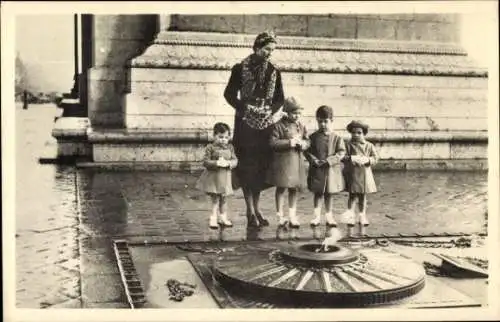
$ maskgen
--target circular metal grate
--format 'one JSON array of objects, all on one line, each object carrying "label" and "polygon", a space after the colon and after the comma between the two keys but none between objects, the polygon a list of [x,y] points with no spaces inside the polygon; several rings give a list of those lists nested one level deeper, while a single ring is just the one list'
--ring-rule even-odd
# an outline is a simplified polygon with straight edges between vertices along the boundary
[{"label": "circular metal grate", "polygon": [[425,271],[422,266],[399,254],[382,248],[366,248],[355,251],[338,245],[327,252],[318,252],[320,244],[306,243],[273,250],[260,249],[224,252],[214,262],[214,274],[218,282],[229,292],[235,292],[246,297],[259,299],[273,303],[289,305],[296,307],[357,307],[386,304],[412,296],[422,290],[425,284]]}]

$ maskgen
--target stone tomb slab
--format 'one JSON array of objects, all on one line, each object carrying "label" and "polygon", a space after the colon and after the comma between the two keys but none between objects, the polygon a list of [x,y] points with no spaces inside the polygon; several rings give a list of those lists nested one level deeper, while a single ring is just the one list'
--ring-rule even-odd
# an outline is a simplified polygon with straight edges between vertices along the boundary
[{"label": "stone tomb slab", "polygon": [[[280,305],[264,302],[260,299],[249,296],[244,298],[224,288],[215,280],[212,269],[212,264],[217,254],[238,250],[265,249],[271,250],[291,242],[260,242],[251,242],[201,243],[167,244],[128,243],[127,248],[137,276],[142,285],[145,301],[140,307],[145,308],[298,308],[298,305]],[[478,292],[465,294],[466,287],[461,285],[468,282],[463,279],[457,282],[457,288],[453,287],[454,283],[447,278],[437,277],[427,275],[424,289],[417,294],[402,301],[381,306],[385,308],[430,308],[475,307],[484,305],[479,297],[475,296]],[[185,297],[183,301],[177,302],[170,299],[169,291],[166,285],[168,279],[175,279],[182,282],[196,285],[193,295]],[[478,284],[477,279],[471,279],[469,284],[475,288],[483,288],[485,293],[487,285],[484,281]],[[121,261],[119,253],[117,253],[117,262]],[[124,286],[128,285],[123,276]]]}]

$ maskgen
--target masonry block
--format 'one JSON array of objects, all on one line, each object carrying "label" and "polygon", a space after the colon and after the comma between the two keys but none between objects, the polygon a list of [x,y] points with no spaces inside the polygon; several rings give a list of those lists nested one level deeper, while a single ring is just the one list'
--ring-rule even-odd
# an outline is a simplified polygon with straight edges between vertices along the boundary
[{"label": "masonry block", "polygon": [[161,144],[138,144],[94,144],[93,147],[94,162],[124,162],[129,161],[142,162],[146,161],[151,162],[166,161],[164,162],[175,161],[185,162],[202,160],[203,156],[203,145]]},{"label": "masonry block", "polygon": [[307,36],[308,18],[306,15],[247,15],[245,18],[244,33],[251,34],[256,34],[268,30],[274,31],[277,35],[298,36]]},{"label": "masonry block", "polygon": [[95,39],[119,39],[138,40],[151,39],[157,30],[158,19],[158,15],[146,15],[142,14],[132,15],[109,15],[99,14],[93,16],[94,27],[94,35]]},{"label": "masonry block", "polygon": [[[141,97],[138,108],[145,109],[152,105],[162,106],[163,114],[175,115],[191,113],[196,114],[207,114],[206,103],[206,91],[203,83],[170,83],[148,82],[132,82],[131,87],[131,92],[137,97]],[[128,95],[126,100],[129,100]],[[126,113],[129,113],[129,108]]]},{"label": "masonry block", "polygon": [[[93,126],[98,124],[102,125],[111,124],[116,125],[123,124],[123,117],[122,117],[124,105],[125,83],[120,80],[107,80],[103,81],[90,81],[89,92],[89,98],[88,102],[89,108],[89,117]],[[111,119],[104,117],[107,115],[114,115]]]},{"label": "masonry block", "polygon": [[484,159],[488,157],[488,143],[479,144],[471,142],[472,143],[451,143],[451,159]]},{"label": "masonry block", "polygon": [[396,30],[397,22],[392,20],[367,19],[359,18],[357,20],[357,39],[376,39],[395,40],[396,36]]},{"label": "masonry block", "polygon": [[352,16],[344,15],[311,15],[308,20],[307,31],[307,35],[310,37],[320,37],[343,38],[347,39],[356,37],[356,18]]},{"label": "masonry block", "polygon": [[94,61],[94,66],[125,66],[129,60],[141,54],[146,48],[143,40],[134,40],[112,39],[96,39],[94,42],[94,53],[93,57]]},{"label": "masonry block", "polygon": [[209,31],[227,33],[244,33],[244,25],[245,15],[192,15],[176,14],[171,16],[170,26],[169,30],[182,31]]}]

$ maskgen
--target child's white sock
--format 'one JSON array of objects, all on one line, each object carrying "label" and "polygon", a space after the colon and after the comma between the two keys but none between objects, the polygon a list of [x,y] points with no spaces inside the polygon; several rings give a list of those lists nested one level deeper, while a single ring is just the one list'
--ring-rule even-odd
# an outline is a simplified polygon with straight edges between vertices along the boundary
[{"label": "child's white sock", "polygon": [[289,208],[289,212],[290,224],[293,226],[300,226],[300,224],[296,215],[296,209],[294,208]]},{"label": "child's white sock", "polygon": [[359,213],[359,223],[363,226],[368,226],[369,224],[369,222],[366,215],[365,211]]},{"label": "child's white sock", "polygon": [[209,227],[213,229],[217,229],[218,228],[217,213],[215,212],[214,211],[210,217],[209,223]]}]

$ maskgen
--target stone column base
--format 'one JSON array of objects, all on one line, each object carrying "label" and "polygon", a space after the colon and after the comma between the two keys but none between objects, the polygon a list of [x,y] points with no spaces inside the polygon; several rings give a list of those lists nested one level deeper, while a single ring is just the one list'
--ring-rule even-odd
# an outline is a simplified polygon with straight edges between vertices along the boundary
[{"label": "stone column base", "polygon": [[90,124],[88,118],[84,117],[61,117],[56,120],[52,131],[52,135],[57,141],[57,160],[62,161],[72,161],[82,159],[91,159],[92,151],[92,147],[87,140],[87,130]]}]

